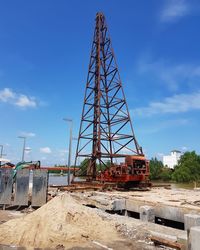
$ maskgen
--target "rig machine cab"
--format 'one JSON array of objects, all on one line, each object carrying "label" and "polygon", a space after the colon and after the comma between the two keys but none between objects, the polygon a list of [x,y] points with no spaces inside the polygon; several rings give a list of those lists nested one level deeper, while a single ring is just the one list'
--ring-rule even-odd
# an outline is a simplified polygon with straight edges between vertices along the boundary
[{"label": "rig machine cab", "polygon": [[105,182],[114,182],[125,188],[138,187],[147,187],[151,185],[149,181],[149,161],[142,155],[127,155],[125,158],[125,163],[120,163],[120,165],[113,164],[104,171],[100,172],[97,176],[97,180]]}]

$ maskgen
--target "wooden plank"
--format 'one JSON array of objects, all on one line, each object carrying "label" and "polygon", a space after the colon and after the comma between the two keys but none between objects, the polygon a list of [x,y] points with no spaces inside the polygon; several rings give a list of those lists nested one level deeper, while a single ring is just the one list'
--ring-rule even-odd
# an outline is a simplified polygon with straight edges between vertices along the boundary
[{"label": "wooden plank", "polygon": [[153,241],[155,245],[162,245],[173,248],[179,250],[183,249],[183,245],[174,241],[169,241],[171,240],[164,239],[160,237],[155,236],[151,236],[151,241]]},{"label": "wooden plank", "polygon": [[15,192],[14,205],[25,206],[29,205],[28,204],[28,200],[29,182],[29,169],[21,169],[17,171],[16,177],[15,188]]},{"label": "wooden plank", "polygon": [[13,173],[12,169],[2,169],[4,168],[0,169],[0,204],[6,205],[7,204],[11,204],[12,191],[13,179]]},{"label": "wooden plank", "polygon": [[33,179],[32,196],[32,206],[40,206],[44,205],[47,201],[47,197],[48,179],[48,170],[38,169],[37,170],[33,170]]}]

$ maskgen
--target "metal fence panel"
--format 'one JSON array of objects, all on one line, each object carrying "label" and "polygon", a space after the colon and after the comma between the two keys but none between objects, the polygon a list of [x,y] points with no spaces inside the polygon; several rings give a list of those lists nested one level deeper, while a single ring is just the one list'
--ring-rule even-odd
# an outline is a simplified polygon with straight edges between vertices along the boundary
[{"label": "metal fence panel", "polygon": [[29,181],[29,169],[21,169],[17,171],[15,187],[15,194],[14,205],[19,205],[24,206],[28,205],[28,201]]},{"label": "metal fence panel", "polygon": [[3,205],[7,204],[11,204],[12,191],[13,177],[13,173],[12,169],[0,169],[0,204],[4,204]]},{"label": "metal fence panel", "polygon": [[48,181],[48,172],[47,170],[37,169],[38,170],[33,170],[33,179],[32,196],[32,206],[41,206],[46,203],[47,199],[47,195]]}]

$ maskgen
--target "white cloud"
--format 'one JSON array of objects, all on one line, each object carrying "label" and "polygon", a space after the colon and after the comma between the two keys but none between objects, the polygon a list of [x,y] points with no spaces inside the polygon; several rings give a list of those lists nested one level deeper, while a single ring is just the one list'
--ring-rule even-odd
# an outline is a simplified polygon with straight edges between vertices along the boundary
[{"label": "white cloud", "polygon": [[40,151],[41,153],[50,154],[52,153],[51,149],[48,147],[42,147],[44,148],[40,148]]},{"label": "white cloud", "polygon": [[33,150],[29,147],[26,147],[25,150],[29,151]]},{"label": "white cloud", "polygon": [[190,14],[191,10],[191,6],[190,6],[188,1],[184,0],[166,0],[165,3],[165,4],[161,12],[160,19],[163,22],[171,22],[176,20],[189,14]]},{"label": "white cloud", "polygon": [[61,158],[60,161],[61,164],[66,164],[67,161],[66,158]]},{"label": "white cloud", "polygon": [[156,157],[160,160],[162,160],[164,155],[163,153],[158,152],[156,155]]},{"label": "white cloud", "polygon": [[4,88],[4,89],[0,91],[0,101],[5,102],[9,102],[9,101],[14,99],[15,97],[15,93],[11,90],[8,88]]},{"label": "white cloud", "polygon": [[60,157],[61,156],[63,156],[67,154],[68,152],[68,150],[64,149],[63,149],[59,150]]},{"label": "white cloud", "polygon": [[30,147],[26,147],[25,150],[25,152],[28,156],[30,154],[32,149]]},{"label": "white cloud", "polygon": [[131,150],[135,150],[131,148],[132,149],[126,148],[124,148],[120,151],[123,152],[125,154],[129,154],[133,151]]},{"label": "white cloud", "polygon": [[172,114],[187,112],[193,110],[200,110],[200,91],[197,91],[199,92],[188,94],[180,94],[165,98],[163,101],[157,102],[151,102],[147,107],[143,107],[137,108],[131,111],[134,115],[145,116],[149,116],[157,114],[159,114],[174,113]]},{"label": "white cloud", "polygon": [[3,88],[5,89],[0,90],[0,102],[9,103],[16,106],[23,108],[36,107],[38,104],[35,99],[35,97],[30,97],[26,95],[14,92],[13,90],[8,88]]},{"label": "white cloud", "polygon": [[200,76],[200,65],[191,64],[185,63],[175,64],[170,61],[162,59],[157,60],[153,60],[147,56],[142,58],[141,58],[138,63],[138,70],[140,74],[147,74],[155,80],[154,82],[158,82],[161,86],[161,84],[166,86],[169,90],[174,91],[180,88],[178,87],[184,83],[185,83],[189,85],[193,84],[194,85],[195,83],[199,84]]},{"label": "white cloud", "polygon": [[184,146],[182,146],[181,151],[184,152],[188,151],[188,147]]},{"label": "white cloud", "polygon": [[21,132],[20,134],[21,136],[30,137],[34,137],[37,135],[35,133],[31,132]]},{"label": "white cloud", "polygon": [[33,97],[29,97],[25,95],[20,95],[16,102],[15,101],[15,105],[19,106],[20,107],[36,107],[37,105],[37,104]]},{"label": "white cloud", "polygon": [[59,150],[60,153],[64,153],[64,154],[68,152],[68,150],[64,149]]}]

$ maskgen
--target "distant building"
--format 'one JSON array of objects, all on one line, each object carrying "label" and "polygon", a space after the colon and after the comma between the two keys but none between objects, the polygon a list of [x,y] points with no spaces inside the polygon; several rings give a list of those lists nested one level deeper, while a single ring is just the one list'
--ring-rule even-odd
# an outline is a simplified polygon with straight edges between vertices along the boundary
[{"label": "distant building", "polygon": [[172,150],[170,155],[163,156],[163,165],[173,169],[175,165],[179,164],[178,163],[178,159],[179,160],[181,156],[181,152],[177,150]]}]

